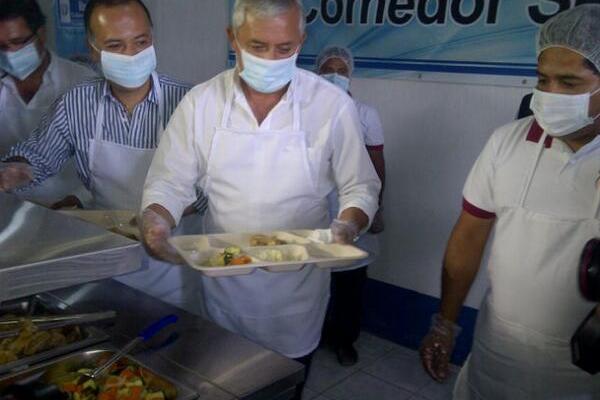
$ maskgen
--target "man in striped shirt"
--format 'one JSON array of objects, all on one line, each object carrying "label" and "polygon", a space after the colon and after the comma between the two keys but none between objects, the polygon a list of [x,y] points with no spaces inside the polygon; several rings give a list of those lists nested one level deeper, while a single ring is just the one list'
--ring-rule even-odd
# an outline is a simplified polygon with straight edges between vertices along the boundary
[{"label": "man in striped shirt", "polygon": [[78,85],[58,99],[30,138],[13,147],[3,159],[5,163],[0,169],[0,190],[10,190],[29,184],[36,185],[59,172],[61,168],[71,157],[75,157],[78,174],[84,184],[92,193],[94,208],[138,210],[145,174],[161,133],[178,103],[188,90],[189,86],[154,72],[156,61],[152,40],[152,24],[149,12],[140,0],[91,0],[86,8],[85,21],[93,61],[101,63],[105,79],[99,78]]},{"label": "man in striped shirt", "polygon": [[[161,135],[171,115],[190,87],[155,72],[156,60],[152,38],[152,24],[149,12],[140,0],[89,0],[84,16],[93,61],[100,62],[105,79],[97,79],[79,84],[57,100],[31,138],[13,147],[0,164],[0,192],[28,185],[38,184],[58,172],[68,159],[74,156],[79,177],[92,194],[93,207],[101,209],[139,210],[145,177]],[[122,282],[183,308],[194,299],[186,299],[185,270],[147,257],[149,269],[119,278]],[[198,200],[195,204],[199,208],[203,202]],[[195,208],[191,206],[187,210],[190,214]]]}]

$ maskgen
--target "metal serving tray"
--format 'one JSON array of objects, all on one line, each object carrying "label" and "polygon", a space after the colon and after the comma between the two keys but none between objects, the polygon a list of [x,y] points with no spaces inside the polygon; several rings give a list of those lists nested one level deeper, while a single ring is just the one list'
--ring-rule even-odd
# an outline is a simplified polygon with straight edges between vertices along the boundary
[{"label": "metal serving tray", "polygon": [[[343,267],[349,265],[353,262],[368,257],[368,253],[354,246],[328,243],[323,243],[314,239],[316,231],[308,230],[291,230],[270,232],[231,234],[191,235],[175,236],[168,240],[183,258],[189,266],[200,271],[205,275],[215,277],[250,274],[257,268],[262,268],[271,272],[298,271],[307,264],[313,264],[320,268],[328,268]],[[226,247],[235,246],[241,248],[242,252],[251,257],[252,263],[241,265],[215,266],[206,265],[206,261],[212,256],[222,252]],[[262,235],[274,237],[285,242],[285,244],[270,246],[251,246],[251,238],[256,235]],[[283,253],[285,261],[272,262],[264,254],[270,250],[276,250]]]},{"label": "metal serving tray", "polygon": [[0,193],[0,302],[107,278],[136,271],[142,267],[143,250],[140,243],[108,231],[95,225],[19,199],[13,194]]},{"label": "metal serving tray", "polygon": [[140,233],[137,225],[135,212],[128,210],[59,210],[60,213],[70,216],[92,223],[112,232],[126,237],[132,240],[140,241]]},{"label": "metal serving tray", "polygon": [[[0,376],[12,372],[22,370],[39,363],[108,340],[110,336],[101,330],[93,326],[83,326],[81,328],[83,335],[83,339],[69,344],[22,358],[10,363],[0,364]],[[22,299],[13,300],[0,304],[0,316],[7,314],[11,314],[19,316],[46,315],[53,315],[66,314],[69,310],[69,306],[61,302],[56,298],[47,294],[39,294]]]},{"label": "metal serving tray", "polygon": [[[0,394],[9,386],[16,383],[28,382],[32,380],[39,380],[44,383],[49,384],[57,383],[63,377],[82,368],[93,368],[97,366],[99,357],[114,355],[115,350],[107,347],[102,347],[69,355],[59,359],[33,367],[29,369],[0,378]],[[123,357],[136,366],[144,368],[156,375],[163,380],[165,384],[175,388],[177,392],[176,400],[192,400],[197,398],[197,394],[191,389],[184,385],[169,378],[167,378],[153,370],[131,356]]]}]

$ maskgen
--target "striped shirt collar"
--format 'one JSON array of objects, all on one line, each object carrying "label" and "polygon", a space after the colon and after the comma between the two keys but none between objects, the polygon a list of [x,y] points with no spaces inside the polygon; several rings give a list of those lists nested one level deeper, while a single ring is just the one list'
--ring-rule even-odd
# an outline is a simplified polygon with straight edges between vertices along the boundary
[{"label": "striped shirt collar", "polygon": [[[108,80],[104,79],[102,83],[101,92],[101,97],[107,97],[111,99],[120,103],[120,101],[112,94]],[[157,91],[153,82],[152,77],[150,77],[151,83],[151,89],[147,97],[142,102],[149,101],[158,105],[159,101],[159,97]],[[160,77],[158,77],[158,81],[160,82]]]}]

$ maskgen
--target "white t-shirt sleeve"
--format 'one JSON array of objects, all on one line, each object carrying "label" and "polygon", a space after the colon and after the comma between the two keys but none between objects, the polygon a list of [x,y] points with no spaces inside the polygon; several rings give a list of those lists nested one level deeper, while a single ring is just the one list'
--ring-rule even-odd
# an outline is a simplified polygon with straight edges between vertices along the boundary
[{"label": "white t-shirt sleeve", "polygon": [[381,119],[376,109],[372,107],[357,101],[356,104],[360,119],[362,132],[364,137],[364,142],[367,147],[379,147],[384,145],[384,137]]},{"label": "white t-shirt sleeve", "polygon": [[495,133],[489,140],[473,166],[466,181],[463,191],[463,210],[474,216],[481,218],[495,218],[496,207],[494,199],[494,174],[495,170],[494,166],[498,151],[497,135]]}]

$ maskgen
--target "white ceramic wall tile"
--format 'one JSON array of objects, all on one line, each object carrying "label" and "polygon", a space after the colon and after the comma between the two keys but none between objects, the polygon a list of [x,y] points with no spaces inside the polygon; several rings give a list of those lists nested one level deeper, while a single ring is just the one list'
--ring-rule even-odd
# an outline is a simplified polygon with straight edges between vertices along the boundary
[{"label": "white ceramic wall tile", "polygon": [[326,391],[323,395],[334,400],[402,400],[409,399],[413,394],[406,390],[397,387],[374,377],[363,372],[357,372],[339,384]]}]

